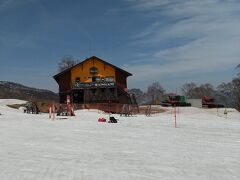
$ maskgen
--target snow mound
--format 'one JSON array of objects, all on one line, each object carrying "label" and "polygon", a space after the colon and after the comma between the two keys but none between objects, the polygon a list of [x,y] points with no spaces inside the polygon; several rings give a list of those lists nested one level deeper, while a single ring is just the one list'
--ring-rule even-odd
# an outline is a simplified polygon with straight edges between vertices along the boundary
[{"label": "snow mound", "polygon": [[8,105],[17,104],[23,104],[27,102],[27,101],[16,99],[0,99],[0,105],[4,106]]},{"label": "snow mound", "polygon": [[27,101],[16,99],[0,99],[0,113],[4,114],[4,113],[19,112],[19,110],[8,107],[7,105],[19,104],[23,104],[27,102]]}]

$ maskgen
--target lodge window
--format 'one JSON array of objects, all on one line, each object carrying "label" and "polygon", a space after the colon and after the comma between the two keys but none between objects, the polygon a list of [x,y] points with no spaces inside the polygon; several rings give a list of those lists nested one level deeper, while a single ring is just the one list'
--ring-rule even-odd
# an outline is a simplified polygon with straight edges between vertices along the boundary
[{"label": "lodge window", "polygon": [[88,77],[87,83],[88,82],[92,82],[92,77]]},{"label": "lodge window", "polygon": [[112,77],[106,77],[105,80],[107,82],[113,82],[114,80],[114,78]]},{"label": "lodge window", "polygon": [[76,77],[75,81],[78,82],[80,82],[80,77]]},{"label": "lodge window", "polygon": [[91,82],[114,82],[114,77],[104,77],[106,78],[97,76],[91,76],[93,77],[88,77],[90,83]]},{"label": "lodge window", "polygon": [[90,74],[93,75],[97,75],[98,73],[98,69],[97,68],[93,66],[93,67],[90,68]]},{"label": "lodge window", "polygon": [[92,78],[92,82],[99,82],[103,79],[98,76],[93,76]]}]

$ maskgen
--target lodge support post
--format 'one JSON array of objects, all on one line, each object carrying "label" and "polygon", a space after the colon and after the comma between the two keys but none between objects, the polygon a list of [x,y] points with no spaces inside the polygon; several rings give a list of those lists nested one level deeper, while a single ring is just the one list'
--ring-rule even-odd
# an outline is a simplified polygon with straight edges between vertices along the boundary
[{"label": "lodge support post", "polygon": [[118,99],[117,90],[117,88],[114,88],[114,93],[116,100]]},{"label": "lodge support post", "polygon": [[86,90],[83,91],[84,99],[84,109],[86,109]]}]

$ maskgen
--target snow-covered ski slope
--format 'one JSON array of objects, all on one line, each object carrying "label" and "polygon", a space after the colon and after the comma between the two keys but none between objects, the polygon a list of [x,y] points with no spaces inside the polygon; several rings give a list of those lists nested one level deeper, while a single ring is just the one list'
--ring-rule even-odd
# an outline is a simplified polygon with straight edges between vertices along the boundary
[{"label": "snow-covered ski slope", "polygon": [[240,180],[240,113],[232,109],[228,109],[228,113],[227,118],[223,113],[224,110],[217,111],[216,109],[208,110],[192,108],[183,108],[177,109],[177,124],[178,128],[173,128],[173,118],[172,109],[168,108],[166,112],[148,117],[141,115],[130,117],[121,117],[115,114],[115,118],[120,119],[117,124],[100,123],[96,122],[99,117],[103,117],[108,118],[107,114],[100,113],[95,110],[89,110],[78,111],[76,117],[59,117],[54,121],[49,120],[47,114],[34,115],[24,114],[18,111],[6,107],[6,104],[12,104],[21,103],[21,101],[11,100],[0,100],[0,122],[0,180],[104,180],[159,180]]}]

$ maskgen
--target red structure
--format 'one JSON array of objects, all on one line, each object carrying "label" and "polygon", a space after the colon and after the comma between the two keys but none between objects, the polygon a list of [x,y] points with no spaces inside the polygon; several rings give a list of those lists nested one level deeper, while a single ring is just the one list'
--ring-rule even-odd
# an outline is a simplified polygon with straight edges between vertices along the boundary
[{"label": "red structure", "polygon": [[174,94],[169,94],[168,97],[169,98],[165,100],[160,103],[160,105],[165,106],[169,106],[176,107],[174,106],[180,107],[178,106],[182,107],[191,106],[191,104],[186,102],[185,96],[182,96]]},{"label": "red structure", "polygon": [[209,108],[224,108],[224,105],[215,103],[215,102],[214,98],[210,98],[206,96],[203,96],[202,99],[202,107]]}]

